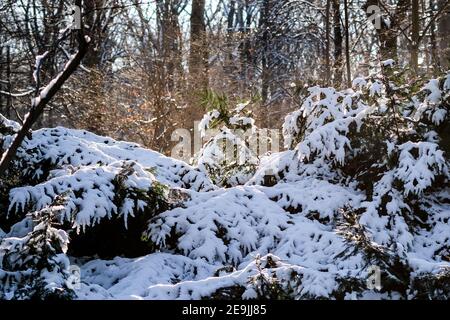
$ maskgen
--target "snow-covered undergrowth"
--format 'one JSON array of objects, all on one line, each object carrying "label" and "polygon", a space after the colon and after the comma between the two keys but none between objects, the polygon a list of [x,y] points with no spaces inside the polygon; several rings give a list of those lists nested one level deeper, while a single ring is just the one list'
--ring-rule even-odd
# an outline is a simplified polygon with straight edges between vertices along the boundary
[{"label": "snow-covered undergrowth", "polygon": [[[298,110],[287,116],[283,129],[288,151],[271,154],[259,159],[246,153],[248,145],[244,140],[233,144],[251,160],[242,166],[224,161],[218,142],[231,138],[222,134],[241,125],[250,129],[254,125],[250,118],[210,111],[201,124],[204,129],[212,127],[215,120],[222,130],[206,144],[197,158],[198,169],[130,143],[120,142],[86,132],[62,128],[37,130],[25,141],[7,177],[2,177],[0,215],[0,299],[48,297],[87,299],[180,299],[223,298],[319,299],[445,299],[450,297],[450,199],[449,124],[450,75],[424,82],[420,90],[412,92],[399,72],[388,65],[383,73],[354,81],[354,88],[344,91],[327,88],[312,87]],[[3,149],[7,148],[19,126],[1,117],[0,140]],[[69,282],[74,265],[81,269],[81,284],[74,287]],[[105,254],[106,247],[121,246],[121,251]],[[380,286],[367,280],[375,278],[380,270]],[[140,246],[139,257],[133,249],[138,242]]]},{"label": "snow-covered undergrowth", "polygon": [[[194,158],[195,163],[201,171],[206,173],[216,185],[223,187],[232,187],[244,184],[252,177],[258,165],[257,151],[255,147],[257,143],[251,139],[257,134],[257,130],[254,119],[251,116],[251,112],[246,110],[249,102],[240,104],[235,108],[231,110],[226,99],[211,94],[213,109],[207,113],[199,124],[199,128],[202,138],[209,138],[206,143],[200,151]],[[253,142],[253,149],[250,144]]]}]

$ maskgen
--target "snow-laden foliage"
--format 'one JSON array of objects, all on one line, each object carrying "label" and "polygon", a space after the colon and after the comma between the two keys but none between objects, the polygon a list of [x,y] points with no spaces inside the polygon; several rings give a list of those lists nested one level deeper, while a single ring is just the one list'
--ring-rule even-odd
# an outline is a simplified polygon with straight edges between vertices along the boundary
[{"label": "snow-laden foliage", "polygon": [[207,137],[207,142],[195,157],[194,161],[201,170],[209,175],[216,185],[225,187],[241,185],[247,182],[253,175],[258,164],[257,150],[250,148],[250,137],[256,133],[255,121],[251,117],[251,113],[246,110],[248,103],[239,104],[231,113],[223,103],[219,103],[218,108],[208,112],[199,124],[199,129],[201,133],[202,137]]},{"label": "snow-laden foliage", "polygon": [[138,164],[131,162],[115,162],[106,166],[86,166],[77,170],[66,167],[62,169],[50,171],[46,181],[38,185],[21,187],[11,190],[9,212],[23,212],[29,210],[40,210],[50,204],[57,195],[67,194],[68,200],[62,211],[61,219],[73,222],[73,226],[76,228],[89,226],[99,222],[104,218],[110,218],[116,214],[123,217],[126,226],[128,218],[151,204],[157,205],[160,186],[156,184],[153,174],[145,170]]},{"label": "snow-laden foliage", "polygon": [[1,241],[0,246],[0,299],[69,299],[74,297],[74,292],[70,286],[69,258],[65,254],[68,247],[69,239],[66,232],[53,226],[57,215],[61,215],[66,199],[59,195],[50,205],[37,212],[32,213],[34,227],[30,233],[23,237],[9,237]]},{"label": "snow-laden foliage", "polygon": [[[349,143],[345,136],[348,131],[348,127],[351,123],[351,120],[356,120],[360,118],[354,118],[368,107],[359,101],[359,95],[355,93],[338,92],[332,88],[327,88],[313,87],[308,89],[309,95],[305,100],[300,109],[287,116],[284,123],[283,128],[286,146],[290,148],[295,146],[300,143],[299,149],[310,149],[303,155],[308,158],[315,152],[323,149],[326,153],[322,155],[328,157],[333,155],[337,157],[337,161],[341,163],[344,149]],[[307,148],[310,143],[311,147]],[[338,148],[334,150],[331,148]]]},{"label": "snow-laden foliage", "polygon": [[[239,264],[245,256],[257,249],[265,254],[271,251],[275,243],[279,241],[288,226],[289,217],[282,214],[283,210],[273,202],[272,203],[262,191],[237,188],[231,190],[222,190],[209,194],[192,194],[192,199],[186,204],[186,208],[177,208],[160,215],[149,225],[149,238],[161,247],[170,246],[174,242],[176,250],[192,258],[203,258],[212,263],[217,262]],[[175,234],[175,239],[169,239]]]},{"label": "snow-laden foliage", "polygon": [[5,145],[9,143],[7,136],[8,136],[17,132],[20,130],[20,125],[17,123],[6,118],[2,115],[0,113],[0,137]]},{"label": "snow-laden foliage", "polygon": [[[120,142],[83,131],[56,128],[37,130],[30,138],[25,140],[19,151],[13,168],[9,172],[9,176],[1,183],[5,184],[3,190],[10,190],[3,204],[9,203],[6,214],[13,215],[41,209],[50,204],[56,195],[68,192],[69,200],[64,211],[66,220],[73,222],[75,227],[90,225],[105,217],[110,218],[115,214],[122,216],[126,224],[129,215],[133,215],[147,207],[158,206],[155,202],[162,194],[163,185],[174,187],[191,188],[195,190],[211,190],[215,188],[210,179],[203,173],[180,161],[174,160],[152,151],[142,148],[135,144]],[[26,186],[14,188],[20,182]],[[6,135],[4,141],[9,141],[11,136]]]},{"label": "snow-laden foliage", "polygon": [[[20,149],[15,164],[2,179],[0,225],[1,252],[0,291],[4,299],[39,297],[44,298],[55,292],[79,299],[181,299],[224,298],[247,299],[262,298],[287,299],[448,299],[450,295],[450,214],[449,109],[450,75],[430,80],[414,79],[413,83],[389,61],[381,73],[353,80],[353,88],[341,92],[331,88],[312,87],[297,110],[287,116],[283,128],[288,151],[266,155],[258,159],[245,136],[237,135],[235,129],[250,130],[254,127],[245,103],[230,111],[223,103],[207,114],[200,125],[206,136],[212,128],[218,129],[209,139],[196,159],[198,169],[132,144],[101,137],[85,132],[60,128],[39,130],[32,133]],[[67,288],[68,258],[81,268],[81,287],[74,290]],[[2,117],[1,134],[2,149],[7,148],[18,126]],[[54,220],[62,224],[57,228],[48,223],[43,238],[40,219],[47,219],[47,212],[54,212]],[[48,238],[53,250],[45,257],[27,248],[46,248],[46,244],[34,239]],[[225,161],[224,142],[231,143],[234,160],[242,156],[243,163]],[[380,271],[380,289],[367,284],[375,269]],[[55,208],[55,198],[64,197],[65,201]],[[116,253],[107,246],[121,246]]]},{"label": "snow-laden foliage", "polygon": [[[421,95],[423,96],[422,101],[418,99],[414,99],[414,108],[415,108],[412,118],[417,121],[422,120],[422,121],[426,120],[437,126],[442,125],[449,116],[449,109],[448,98],[450,90],[450,75],[448,75],[441,79],[431,79],[422,89]],[[448,103],[445,103],[446,99]]]},{"label": "snow-laden foliage", "polygon": [[159,291],[160,296],[169,299],[168,287],[174,286],[178,283],[189,282],[205,279],[214,273],[217,267],[208,263],[201,259],[193,260],[187,257],[179,255],[163,253],[156,253],[136,259],[132,259],[117,257],[112,260],[101,260],[97,259],[89,261],[81,266],[82,287],[78,292],[78,299],[110,299],[151,298],[149,297],[156,294],[152,292]]},{"label": "snow-laden foliage", "polygon": [[156,178],[163,184],[202,191],[212,190],[214,187],[210,180],[205,174],[181,161],[166,157],[156,152],[143,148],[136,144],[118,141],[107,137],[101,137],[86,131],[66,129],[61,127],[51,129],[43,129],[35,131],[30,139],[26,139],[19,150],[18,159],[24,175],[38,181],[46,180],[48,174],[51,169],[59,169],[67,166],[77,168],[92,166],[106,166],[119,161],[134,161],[144,168],[154,170]]},{"label": "snow-laden foliage", "polygon": [[243,137],[223,126],[216,135],[214,135],[202,149],[196,161],[198,167],[209,175],[214,182],[219,186],[232,186],[241,185],[247,182],[252,176],[258,163],[258,160]]},{"label": "snow-laden foliage", "polygon": [[[95,260],[86,264],[82,267],[82,274],[89,284],[83,285],[79,298],[86,299],[129,298],[133,296],[146,299],[194,299],[211,298],[220,299],[239,298],[243,299],[268,298],[274,299],[326,297],[335,292],[337,293],[335,280],[336,274],[332,272],[320,271],[285,262],[278,257],[270,254],[261,257],[257,256],[254,260],[247,263],[237,270],[230,267],[217,268],[198,259],[194,260],[178,255],[168,255],[156,253],[138,261],[132,261],[120,258],[110,261]],[[147,267],[154,264],[154,268]]]},{"label": "snow-laden foliage", "polygon": [[[93,230],[94,235],[90,234],[78,236],[79,231],[100,224],[102,232],[113,234],[117,237],[116,242],[122,241],[123,248],[136,247],[139,243],[140,233],[145,230],[145,222],[158,211],[163,211],[178,201],[169,188],[191,188],[195,190],[212,190],[216,188],[205,174],[181,161],[169,158],[131,143],[120,142],[83,131],[56,128],[36,130],[26,139],[19,150],[14,164],[8,171],[8,175],[1,178],[0,207],[5,224],[1,227],[7,229],[25,217],[26,213],[42,209],[51,204],[55,197],[61,194],[66,194],[67,202],[62,211],[60,222],[74,229],[75,233],[70,236],[84,240],[75,250],[79,255],[86,252],[79,247],[89,248],[101,242],[99,238],[102,233],[97,229]],[[14,130],[4,136],[4,149],[10,142]],[[12,128],[17,128],[17,124],[4,122]],[[122,232],[121,225],[127,233],[120,236],[116,232]],[[143,244],[140,252],[150,252]],[[131,218],[133,226],[128,227]]]}]

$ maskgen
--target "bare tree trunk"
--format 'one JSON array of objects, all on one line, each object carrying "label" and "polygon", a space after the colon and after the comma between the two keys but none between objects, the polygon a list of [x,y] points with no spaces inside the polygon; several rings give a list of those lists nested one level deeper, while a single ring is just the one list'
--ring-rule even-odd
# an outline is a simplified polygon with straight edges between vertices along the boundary
[{"label": "bare tree trunk", "polygon": [[227,17],[227,29],[228,33],[232,33],[233,32],[234,24],[235,11],[236,1],[234,0],[230,0],[229,3],[229,11]]},{"label": "bare tree trunk", "polygon": [[178,19],[181,4],[180,1],[172,0],[157,0],[157,10],[160,44],[160,52],[162,60],[159,63],[160,68],[164,71],[161,80],[165,82],[166,88],[170,91],[174,89],[176,81],[175,82],[176,73],[181,70],[181,31]]},{"label": "bare tree trunk", "polygon": [[410,51],[411,58],[410,62],[412,69],[416,74],[419,72],[418,59],[419,42],[420,32],[419,7],[419,0],[411,0],[412,2],[411,10],[412,26],[412,35],[411,37],[412,41]]},{"label": "bare tree trunk", "polygon": [[342,64],[343,60],[342,56],[343,50],[343,40],[341,24],[340,0],[332,0],[333,19],[334,35],[334,86],[340,86],[342,81]]},{"label": "bare tree trunk", "polygon": [[[5,64],[4,60],[3,59],[3,47],[0,46],[0,90],[4,90],[3,89],[5,82],[1,80],[5,79],[3,77],[3,67]],[[0,92],[0,113],[6,115],[5,109],[4,111],[3,109],[3,96]],[[7,117],[9,118],[8,115]]]},{"label": "bare tree trunk", "polygon": [[347,78],[347,87],[350,88],[351,86],[352,79],[351,74],[350,55],[350,51],[349,30],[349,19],[348,4],[348,0],[344,0],[344,4],[345,22],[345,33],[346,53],[346,64]]},{"label": "bare tree trunk", "polygon": [[90,47],[83,62],[87,67],[99,67],[101,60],[101,51],[99,47],[101,43],[103,36],[103,29],[101,25],[101,15],[105,12],[102,8],[104,0],[83,0],[86,8],[85,22],[89,27],[90,32],[89,32],[92,36],[91,40]]},{"label": "bare tree trunk", "polygon": [[447,6],[446,12],[442,16],[439,21],[438,28],[439,43],[440,45],[441,67],[445,70],[450,69],[450,6],[448,6],[448,0],[438,0],[438,8],[439,10]]},{"label": "bare tree trunk", "polygon": [[240,59],[239,63],[240,67],[240,80],[239,90],[242,94],[243,88],[243,82],[244,84],[243,78],[245,80],[247,63],[246,62],[245,33],[246,27],[245,29],[244,14],[244,5],[243,1],[239,1],[238,4],[237,13],[236,18],[237,16],[237,20],[239,39],[239,53]]},{"label": "bare tree trunk", "polygon": [[249,78],[253,76],[254,72],[253,58],[254,58],[253,54],[252,45],[250,37],[251,26],[253,17],[251,11],[251,1],[249,0],[245,0],[246,4],[246,11],[247,17],[246,15],[245,30],[245,35],[244,46],[245,56],[247,67],[247,73],[246,75],[248,80]]},{"label": "bare tree trunk", "polygon": [[195,87],[205,90],[208,88],[208,53],[206,37],[206,28],[204,16],[205,10],[205,0],[192,0],[192,8],[190,21],[191,25],[191,38],[190,42],[191,44],[189,60],[189,70],[192,80],[194,77],[198,82]]},{"label": "bare tree trunk", "polygon": [[[382,60],[391,59],[397,60],[397,38],[399,31],[399,26],[404,19],[410,5],[410,0],[398,0],[395,10],[393,14],[389,15],[389,24],[385,18],[381,17],[380,21],[380,25],[376,29],[380,47],[380,57]],[[368,18],[372,18],[372,13],[366,9],[372,6],[380,6],[379,0],[367,0],[363,6],[363,10],[367,13]],[[379,22],[376,20],[371,20],[372,23]]]},{"label": "bare tree trunk", "polygon": [[330,85],[331,72],[330,61],[330,12],[331,0],[327,0],[326,3],[325,23],[326,27],[326,38],[325,59],[325,82],[327,86]]},{"label": "bare tree trunk", "polygon": [[262,57],[261,61],[262,73],[261,96],[263,109],[261,114],[261,118],[262,127],[265,128],[268,126],[269,120],[268,103],[271,72],[270,71],[270,57],[269,59],[270,51],[269,38],[271,30],[270,20],[270,16],[272,5],[271,0],[263,0],[260,21],[260,28],[264,28],[262,39]]},{"label": "bare tree trunk", "polygon": [[[437,42],[436,33],[436,24],[434,20],[431,21],[430,30],[430,40],[429,38],[431,49],[431,63],[433,67],[433,71],[434,73],[438,73],[440,69],[440,60],[438,56]],[[435,13],[435,2],[434,0],[430,0],[429,3],[430,10],[432,15],[436,14]]]},{"label": "bare tree trunk", "polygon": [[227,45],[226,62],[224,67],[225,71],[228,75],[232,75],[235,71],[235,67],[233,55],[234,45],[233,40],[234,42],[234,28],[235,22],[236,4],[236,0],[230,0],[228,4],[227,27]]},{"label": "bare tree trunk", "polygon": [[[11,80],[11,64],[12,64],[10,51],[10,47],[8,46],[6,50],[6,58],[7,64],[6,68],[7,88],[8,93],[11,93],[12,89]],[[12,98],[9,94],[6,99],[6,117],[11,118]]]},{"label": "bare tree trunk", "polygon": [[[0,85],[0,89],[5,88],[5,92],[11,93],[11,62],[10,47],[8,46],[6,47],[5,60],[1,61],[4,53],[2,48],[0,48],[0,80],[4,80]],[[11,113],[12,99],[10,95],[6,95],[6,99],[4,99],[2,94],[0,94],[0,111],[5,113],[4,114],[7,118],[11,118]],[[6,65],[5,72],[5,80],[3,77],[3,65]],[[2,108],[4,104],[4,109]],[[3,104],[3,100],[5,101]]]}]

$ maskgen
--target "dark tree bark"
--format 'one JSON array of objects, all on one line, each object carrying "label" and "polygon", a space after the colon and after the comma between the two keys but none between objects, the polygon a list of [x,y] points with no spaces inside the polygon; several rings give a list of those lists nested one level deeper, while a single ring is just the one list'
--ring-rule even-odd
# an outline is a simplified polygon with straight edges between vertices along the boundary
[{"label": "dark tree bark", "polygon": [[226,56],[226,61],[224,65],[224,69],[225,73],[229,75],[233,75],[236,69],[234,61],[233,53],[234,49],[235,18],[236,12],[236,2],[237,1],[233,0],[228,1],[227,28],[227,39],[226,43],[227,47]]},{"label": "dark tree bark", "polygon": [[343,51],[343,38],[341,24],[340,0],[332,0],[333,19],[334,39],[334,83],[337,87],[341,84],[342,80],[342,65],[343,59],[342,55]]},{"label": "dark tree bark", "polygon": [[102,8],[104,1],[102,0],[84,0],[85,7],[86,9],[85,22],[89,27],[89,34],[92,35],[90,44],[89,49],[83,61],[84,65],[88,67],[99,67],[101,62],[101,56],[102,54],[100,46],[105,33],[103,28],[101,24],[103,15],[105,11]]},{"label": "dark tree bark", "polygon": [[448,0],[438,0],[438,10],[444,9],[444,12],[438,23],[438,32],[439,42],[441,61],[441,67],[445,70],[450,69],[450,6]]},{"label": "dark tree bark", "polygon": [[263,28],[262,41],[261,45],[262,47],[261,65],[262,73],[261,94],[262,104],[263,109],[261,115],[262,113],[262,127],[264,128],[268,126],[269,121],[268,104],[270,81],[271,74],[270,69],[270,33],[272,29],[270,18],[271,10],[273,5],[271,0],[263,0],[262,5],[260,16],[260,28]]},{"label": "dark tree bark", "polygon": [[327,0],[326,3],[325,23],[326,33],[326,37],[325,58],[325,82],[327,86],[330,84],[331,73],[330,60],[330,14],[331,0]]},{"label": "dark tree bark", "polygon": [[344,4],[345,22],[345,43],[346,49],[345,51],[346,55],[346,59],[347,83],[347,87],[350,88],[351,86],[352,79],[351,75],[350,56],[350,44],[349,37],[350,39],[349,31],[350,33],[349,26],[349,19],[348,4],[348,0],[344,0]]},{"label": "dark tree bark", "polygon": [[[5,64],[4,54],[3,51],[3,47],[0,47],[0,90],[4,90],[2,89],[4,88],[6,83],[4,79],[4,74],[3,67]],[[5,110],[3,108],[4,103],[3,102],[4,99],[2,98],[5,96],[0,93],[0,113],[5,114],[6,114]]]},{"label": "dark tree bark", "polygon": [[[249,5],[249,1],[245,0],[245,3],[241,3],[238,12],[239,32],[241,41],[239,51],[240,51],[241,67],[241,79],[248,79],[251,75],[251,65],[252,60],[251,49],[251,42],[249,36],[250,27],[252,18]],[[246,14],[246,18],[244,20],[244,10]]]},{"label": "dark tree bark", "polygon": [[[11,58],[10,49],[9,45],[6,49],[6,60],[7,64],[6,67],[7,89],[8,93],[11,93],[12,88],[11,81],[12,81],[11,76]],[[11,116],[12,99],[10,95],[9,94],[6,99],[6,115],[9,119]]]},{"label": "dark tree bark", "polygon": [[161,59],[158,63],[158,67],[163,71],[161,80],[170,92],[175,87],[176,79],[175,78],[177,73],[181,72],[182,68],[181,53],[181,31],[178,18],[179,18],[180,9],[182,4],[177,0],[157,0],[157,15],[160,41],[159,42],[159,51]]},{"label": "dark tree bark", "polygon": [[[378,40],[380,47],[380,56],[381,60],[392,59],[397,60],[397,37],[400,32],[399,28],[406,16],[406,14],[410,6],[410,0],[399,0],[395,8],[395,12],[393,14],[389,14],[390,23],[386,23],[388,22],[382,16],[380,19],[380,27],[376,29]],[[369,6],[381,6],[379,0],[367,0],[363,6],[363,10],[367,13],[367,17],[372,19],[372,12],[368,11]],[[382,11],[385,11],[386,7],[381,7]],[[378,21],[373,20],[369,22],[374,23]]]},{"label": "dark tree bark", "polygon": [[204,16],[205,12],[205,0],[192,0],[192,8],[190,21],[191,25],[191,38],[190,42],[191,44],[189,60],[189,70],[191,77],[198,81],[195,87],[205,90],[208,88],[208,53],[206,37],[206,28]]},{"label": "dark tree bark", "polygon": [[412,34],[411,39],[412,41],[410,51],[411,59],[410,63],[413,70],[417,75],[418,71],[418,57],[419,45],[420,31],[419,8],[419,0],[411,0],[412,2],[411,10],[412,28]]},{"label": "dark tree bark", "polygon": [[[435,73],[439,72],[440,68],[440,59],[437,52],[438,52],[437,42],[436,31],[436,25],[435,20],[431,21],[430,30],[430,38],[429,38],[431,50],[431,63],[433,67],[433,72]],[[435,4],[436,4],[434,0],[430,0],[429,3],[430,10],[433,15],[435,14]]]},{"label": "dark tree bark", "polygon": [[[251,2],[250,0],[246,0],[246,11],[247,17],[246,15],[245,30],[245,36],[244,48],[247,65],[248,68],[252,68],[252,64],[254,59],[254,55],[252,54],[253,50],[251,40],[249,34],[251,30],[251,26],[253,18],[251,10]],[[253,70],[249,70],[249,71],[248,76],[252,76]]]}]

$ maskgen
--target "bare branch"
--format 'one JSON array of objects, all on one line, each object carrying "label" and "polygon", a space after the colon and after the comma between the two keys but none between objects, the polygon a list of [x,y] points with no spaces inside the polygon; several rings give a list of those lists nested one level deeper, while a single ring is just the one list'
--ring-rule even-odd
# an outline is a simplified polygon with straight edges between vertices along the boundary
[{"label": "bare branch", "polygon": [[[45,107],[56,94],[68,78],[73,74],[80,64],[82,59],[86,55],[90,38],[84,35],[83,28],[77,31],[78,35],[78,51],[67,63],[62,71],[34,98],[32,100],[30,112],[25,117],[25,121],[22,127],[14,139],[11,145],[4,153],[0,161],[0,177],[4,176],[4,175],[15,156],[18,149],[34,124],[43,112]],[[81,7],[81,0],[77,0],[75,4]]]}]

